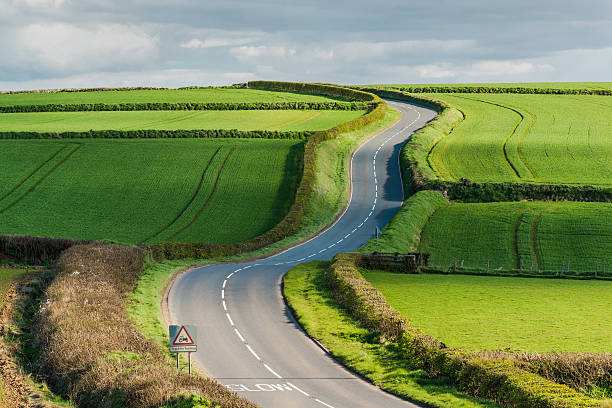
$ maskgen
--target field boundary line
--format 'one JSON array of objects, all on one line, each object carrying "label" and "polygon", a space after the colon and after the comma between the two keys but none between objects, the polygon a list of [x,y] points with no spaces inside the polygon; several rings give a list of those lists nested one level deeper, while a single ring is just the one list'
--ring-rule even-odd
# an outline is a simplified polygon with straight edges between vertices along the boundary
[{"label": "field boundary line", "polygon": [[23,179],[14,186],[11,190],[1,197],[0,198],[1,202],[13,193],[21,186],[32,177],[43,167],[48,163],[54,159],[60,152],[69,146],[65,144],[40,165],[34,170],[31,172]]},{"label": "field boundary line", "polygon": [[219,169],[212,189],[206,200],[190,221],[176,232],[168,238],[170,239],[174,238],[182,232],[191,226],[196,221],[207,206],[211,200],[213,196],[216,191],[220,177],[229,158],[235,150],[237,146],[232,146],[232,147],[226,156]]},{"label": "field boundary line", "polygon": [[71,150],[63,159],[54,166],[46,173],[31,187],[14,201],[9,204],[0,210],[0,214],[2,214],[11,208],[19,202],[33,191],[49,176],[59,167],[67,161],[76,151],[80,149],[83,145],[79,143],[76,147]]},{"label": "field boundary line", "polygon": [[191,198],[184,207],[173,220],[156,233],[149,237],[142,242],[146,242],[156,237],[165,231],[169,228],[180,219],[187,210],[195,200],[201,189],[204,182],[205,176],[215,157],[224,146],[220,145],[215,151],[209,160],[202,173],[201,178],[195,191]]}]

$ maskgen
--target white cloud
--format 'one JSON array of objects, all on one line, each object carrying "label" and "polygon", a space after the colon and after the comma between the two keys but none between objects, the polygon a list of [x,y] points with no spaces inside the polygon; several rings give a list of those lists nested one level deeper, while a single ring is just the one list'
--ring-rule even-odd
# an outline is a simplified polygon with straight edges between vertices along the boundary
[{"label": "white cloud", "polygon": [[49,89],[72,88],[139,86],[168,87],[223,85],[230,85],[234,83],[250,81],[259,78],[256,74],[249,72],[238,72],[210,71],[194,69],[166,69],[161,70],[126,71],[118,72],[95,72],[79,74],[63,77],[57,77],[45,79],[18,81],[0,81],[0,89],[5,90],[32,89]]},{"label": "white cloud", "polygon": [[425,54],[434,54],[438,55],[443,54],[449,55],[465,53],[468,50],[473,50],[476,46],[476,42],[471,40],[439,40],[432,39],[428,40],[405,40],[389,42],[348,42],[332,47],[336,56],[345,60],[366,60],[394,58],[403,58]]},{"label": "white cloud", "polygon": [[421,78],[430,79],[438,79],[451,78],[456,76],[456,72],[450,69],[446,69],[439,65],[426,65],[424,66],[420,66],[416,68]]},{"label": "white cloud", "polygon": [[204,49],[208,48],[221,47],[241,45],[250,43],[256,40],[252,38],[210,38],[202,40],[195,38],[188,41],[180,44],[180,47],[190,49],[195,49],[200,48]]},{"label": "white cloud", "polygon": [[475,76],[498,76],[512,76],[540,72],[552,71],[555,69],[549,64],[538,64],[530,62],[520,61],[484,61],[473,64],[466,73]]},{"label": "white cloud", "polygon": [[67,3],[67,0],[12,0],[12,4],[15,6],[27,7],[32,8],[57,8]]},{"label": "white cloud", "polygon": [[263,45],[261,46],[247,46],[235,47],[230,50],[230,54],[234,56],[239,59],[246,59],[264,57],[282,57],[293,56],[296,54],[296,50],[292,48],[288,48],[281,46],[267,46]]},{"label": "white cloud", "polygon": [[119,68],[156,59],[158,52],[158,38],[147,34],[141,27],[116,24],[97,25],[85,28],[63,23],[54,24],[32,24],[18,29],[13,33],[12,49],[6,53],[13,58],[4,61],[1,65],[14,63],[16,67],[27,65],[45,73],[73,73],[91,71],[98,71],[110,68]]}]

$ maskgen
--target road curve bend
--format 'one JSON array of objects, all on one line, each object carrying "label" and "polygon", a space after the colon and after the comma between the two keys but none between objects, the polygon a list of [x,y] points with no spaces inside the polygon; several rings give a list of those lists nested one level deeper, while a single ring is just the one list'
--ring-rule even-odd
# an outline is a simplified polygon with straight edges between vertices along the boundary
[{"label": "road curve bend", "polygon": [[198,324],[198,352],[193,354],[197,366],[232,390],[264,407],[328,408],[361,407],[414,407],[418,406],[384,392],[350,372],[334,360],[305,335],[293,319],[283,300],[281,292],[281,278],[288,270],[299,263],[314,260],[329,260],[337,253],[356,250],[374,236],[376,227],[382,228],[394,215],[403,202],[403,190],[398,159],[401,146],[414,132],[435,117],[435,111],[395,100],[386,103],[403,113],[400,121],[364,144],[355,152],[352,162],[352,195],[350,203],[342,217],[331,227],[314,239],[269,258],[241,264],[223,264],[193,269],[179,276],[170,289],[168,297],[169,319],[176,324]]}]

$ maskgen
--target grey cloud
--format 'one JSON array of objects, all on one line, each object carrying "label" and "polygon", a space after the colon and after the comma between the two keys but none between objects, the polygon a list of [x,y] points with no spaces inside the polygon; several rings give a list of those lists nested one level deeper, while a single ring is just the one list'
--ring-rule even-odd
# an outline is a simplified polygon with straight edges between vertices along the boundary
[{"label": "grey cloud", "polygon": [[[0,85],[6,88],[30,87],[36,84],[58,85],[81,83],[87,79],[97,82],[135,81],[144,84],[184,85],[189,80],[201,83],[227,83],[254,78],[352,83],[417,82],[587,80],[606,79],[609,50],[612,46],[612,3],[608,0],[515,1],[489,0],[440,0],[433,2],[406,0],[303,1],[293,0],[228,0],[221,2],[205,0],[87,0],[0,0],[0,54]],[[59,43],[62,47],[58,52],[53,50]]]}]

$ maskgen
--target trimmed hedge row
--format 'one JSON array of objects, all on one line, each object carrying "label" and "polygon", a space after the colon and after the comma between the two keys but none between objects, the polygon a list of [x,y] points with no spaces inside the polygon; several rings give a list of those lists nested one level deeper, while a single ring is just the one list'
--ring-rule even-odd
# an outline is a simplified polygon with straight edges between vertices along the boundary
[{"label": "trimmed hedge row", "polygon": [[326,274],[327,280],[335,299],[350,311],[353,317],[367,328],[379,334],[382,341],[390,340],[396,342],[402,354],[433,377],[444,376],[448,378],[461,390],[476,397],[492,399],[506,406],[521,408],[595,408],[600,406],[600,402],[577,392],[568,386],[556,383],[531,372],[522,369],[513,361],[483,358],[476,353],[472,353],[459,349],[448,349],[443,343],[413,326],[385,301],[385,297],[361,275],[355,263],[356,254],[337,254]]},{"label": "trimmed hedge row", "polygon": [[371,104],[364,102],[333,102],[265,102],[243,103],[193,103],[189,102],[179,103],[132,103],[110,104],[99,103],[93,104],[52,104],[30,105],[0,106],[0,113],[56,112],[101,111],[166,111],[183,110],[187,111],[196,110],[310,110],[348,110],[352,111],[363,110],[367,110],[373,108]]},{"label": "trimmed hedge row", "polygon": [[315,160],[316,148],[319,143],[336,138],[341,133],[360,129],[383,118],[386,112],[387,106],[384,101],[375,95],[351,89],[328,85],[257,81],[248,83],[249,88],[268,90],[278,90],[295,92],[312,93],[328,96],[332,96],[364,101],[373,103],[375,107],[366,114],[348,122],[343,123],[327,130],[312,132],[304,147],[303,172],[292,206],[280,223],[262,235],[240,243],[224,244],[198,243],[184,243],[162,242],[151,247],[153,256],[156,260],[169,259],[196,258],[200,259],[232,255],[257,250],[280,240],[292,234],[298,227],[302,220],[307,202],[311,196],[315,178]]},{"label": "trimmed hedge row", "polygon": [[612,202],[612,188],[600,187],[585,185],[556,185],[521,183],[477,183],[466,180],[462,182],[449,182],[437,180],[428,180],[419,187],[423,188],[444,191],[448,199],[465,202],[492,202],[528,200],[547,201],[607,202]]},{"label": "trimmed hedge row", "polygon": [[404,92],[417,93],[490,93],[537,94],[573,95],[612,95],[612,89],[575,89],[553,88],[522,87],[498,87],[476,86],[472,87],[468,86],[447,86],[441,87],[421,86],[419,87],[399,87],[393,88]]},{"label": "trimmed hedge row", "polygon": [[95,138],[102,139],[151,139],[156,138],[160,139],[167,138],[246,138],[269,139],[306,139],[314,132],[310,131],[279,131],[257,130],[245,131],[233,129],[167,130],[143,130],[94,130],[79,132],[0,132],[0,139],[91,139]]},{"label": "trimmed hedge row", "polygon": [[39,237],[22,235],[0,235],[0,252],[12,255],[19,260],[28,263],[39,264],[53,264],[58,260],[62,252],[75,245],[89,244],[94,241],[88,241],[67,239]]},{"label": "trimmed hedge row", "polygon": [[445,181],[439,179],[429,164],[428,156],[437,143],[444,137],[451,133],[454,127],[464,119],[463,114],[455,108],[435,100],[406,94],[399,91],[363,88],[387,98],[391,98],[429,107],[439,112],[438,116],[426,126],[415,133],[411,139],[402,149],[400,157],[401,165],[404,176],[405,190],[408,197],[419,190],[435,190],[443,192],[448,199],[465,202],[491,202],[528,200],[553,201],[612,202],[612,188],[599,187],[586,185],[558,185],[519,183],[476,183],[464,178],[461,182]]}]

